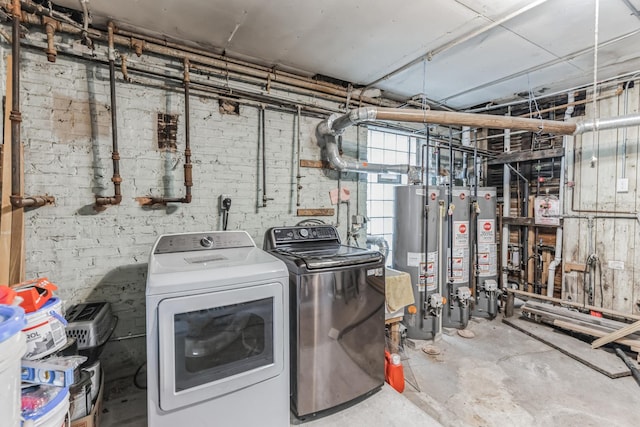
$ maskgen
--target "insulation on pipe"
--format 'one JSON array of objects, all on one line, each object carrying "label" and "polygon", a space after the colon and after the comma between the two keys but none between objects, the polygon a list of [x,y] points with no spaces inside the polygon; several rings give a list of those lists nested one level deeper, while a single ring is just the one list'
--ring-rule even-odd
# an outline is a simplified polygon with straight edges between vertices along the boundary
[{"label": "insulation on pipe", "polygon": [[403,109],[379,107],[364,107],[351,110],[345,114],[333,114],[318,125],[317,131],[321,142],[324,146],[327,159],[334,168],[340,171],[347,171],[373,173],[409,173],[411,169],[408,165],[392,165],[370,164],[366,162],[355,162],[343,159],[337,151],[335,137],[341,134],[349,127],[363,122],[382,121],[390,121],[462,126],[466,127],[521,130],[532,132],[543,132],[561,135],[573,135],[592,131],[634,126],[640,125],[640,115],[632,115],[572,123],[552,120],[533,119],[518,117],[444,111]]}]

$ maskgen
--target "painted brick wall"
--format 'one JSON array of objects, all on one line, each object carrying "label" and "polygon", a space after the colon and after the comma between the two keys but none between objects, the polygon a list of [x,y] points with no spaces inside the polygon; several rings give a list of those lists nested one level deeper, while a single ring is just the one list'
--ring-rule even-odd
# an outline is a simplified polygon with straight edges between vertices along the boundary
[{"label": "painted brick wall", "polygon": [[[48,63],[44,54],[34,49],[24,49],[22,68],[22,139],[25,145],[25,195],[50,193],[56,197],[56,205],[31,211],[26,214],[26,252],[27,278],[46,276],[60,287],[59,294],[69,305],[86,301],[109,301],[119,319],[115,337],[144,334],[145,330],[145,308],[144,297],[147,261],[152,244],[160,234],[221,229],[217,198],[224,193],[233,196],[228,228],[247,230],[260,247],[265,230],[270,226],[295,224],[303,218],[296,216],[294,114],[266,110],[267,192],[272,199],[266,208],[261,207],[261,176],[258,159],[258,108],[242,105],[238,116],[219,114],[218,100],[191,96],[191,136],[194,186],[192,204],[158,209],[141,208],[133,198],[148,195],[182,196],[183,192],[184,102],[182,94],[121,82],[117,83],[118,127],[121,164],[123,203],[100,213],[93,211],[94,193],[112,195],[111,133],[108,70],[104,65],[60,56],[55,64]],[[110,343],[106,348],[104,362],[112,375],[129,375],[144,359],[144,337]],[[337,186],[337,180],[318,169],[303,169],[301,208],[331,207],[327,192]],[[156,120],[159,112],[179,114],[178,153],[162,153],[157,150]],[[321,154],[315,138],[315,128],[320,119],[302,116],[301,158],[319,160]],[[366,184],[351,180],[342,180],[354,196],[359,185],[360,212],[364,214]],[[345,137],[345,150],[355,153],[356,132],[352,130]],[[343,208],[340,232],[346,236],[346,212]],[[6,64],[3,60],[1,77],[3,88],[6,80]],[[367,131],[362,128],[359,140],[365,145]],[[11,51],[3,44],[2,58]],[[335,223],[335,217],[322,219]]]}]

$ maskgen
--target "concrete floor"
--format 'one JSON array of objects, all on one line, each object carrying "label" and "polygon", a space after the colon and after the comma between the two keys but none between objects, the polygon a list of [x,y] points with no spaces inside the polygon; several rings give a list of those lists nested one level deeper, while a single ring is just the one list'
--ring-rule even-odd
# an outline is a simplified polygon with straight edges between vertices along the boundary
[{"label": "concrete floor", "polygon": [[421,389],[420,394],[409,386],[403,395],[446,426],[563,426],[597,426],[636,427],[640,425],[640,386],[630,377],[611,379],[501,322],[499,317],[494,320],[473,319],[467,328],[475,333],[474,339],[462,338],[453,330],[435,344],[442,352],[436,356],[425,355],[421,350],[425,342],[417,341],[415,349],[407,348],[410,366]]},{"label": "concrete floor", "polygon": [[[475,338],[461,338],[454,329],[435,344],[441,351],[440,355],[430,356],[420,350],[427,342],[416,341],[414,350],[407,346],[406,352],[409,360],[404,362],[411,370],[421,391],[417,392],[411,385],[407,385],[403,394],[398,394],[388,386],[356,406],[327,417],[305,422],[302,426],[344,427],[361,426],[373,427],[400,426],[483,426],[535,427],[544,426],[597,426],[636,427],[640,424],[640,388],[631,377],[610,379],[536,340],[502,323],[500,317],[492,321],[473,319],[467,328],[475,333]],[[146,426],[146,393],[133,387],[129,379],[111,382],[106,391],[101,427]],[[292,418],[292,425],[299,425],[298,421]]]},{"label": "concrete floor", "polygon": [[[330,415],[301,422],[290,414],[290,426],[319,427],[356,427],[360,426],[375,427],[441,427],[441,424],[386,383],[380,390],[363,401],[341,411]],[[146,408],[146,392],[136,389],[129,385],[112,383],[111,397],[105,400],[100,422],[100,427],[142,427],[147,425]],[[229,427],[234,424],[224,424]]]}]

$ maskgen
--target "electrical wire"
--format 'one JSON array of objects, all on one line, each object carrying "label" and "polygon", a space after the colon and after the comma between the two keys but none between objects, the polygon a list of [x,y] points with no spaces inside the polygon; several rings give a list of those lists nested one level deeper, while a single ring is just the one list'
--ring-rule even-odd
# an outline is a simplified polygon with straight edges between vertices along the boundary
[{"label": "electrical wire", "polygon": [[224,211],[223,214],[223,231],[225,231],[227,230],[228,222],[229,213],[228,211]]},{"label": "electrical wire", "polygon": [[139,389],[146,390],[147,388],[146,384],[142,385],[138,383],[138,377],[143,368],[146,366],[147,362],[143,362],[137,369],[133,377],[133,382],[135,387]]}]

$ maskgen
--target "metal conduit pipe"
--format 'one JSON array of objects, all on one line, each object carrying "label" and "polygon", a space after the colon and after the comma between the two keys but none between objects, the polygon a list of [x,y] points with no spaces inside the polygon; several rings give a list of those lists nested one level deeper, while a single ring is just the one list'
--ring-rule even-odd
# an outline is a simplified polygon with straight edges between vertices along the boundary
[{"label": "metal conduit pipe", "polygon": [[115,78],[115,51],[113,41],[113,32],[114,24],[109,21],[108,28],[109,37],[108,41],[109,45],[108,49],[109,65],[110,90],[111,112],[112,136],[112,154],[113,174],[111,180],[114,186],[114,195],[110,197],[98,196],[95,197],[95,211],[103,211],[109,205],[118,205],[122,202],[121,185],[122,179],[119,173],[119,163],[120,157],[118,149],[117,118]]},{"label": "metal conduit pipe", "polygon": [[340,171],[346,171],[370,173],[389,173],[406,174],[413,168],[407,165],[394,165],[372,164],[365,162],[346,160],[341,157],[338,151],[335,137],[341,134],[349,127],[363,122],[385,121],[412,122],[500,129],[510,130],[514,129],[535,132],[543,132],[562,135],[580,134],[598,129],[602,130],[640,125],[640,115],[632,115],[572,123],[550,120],[533,119],[518,117],[430,110],[409,110],[379,107],[361,107],[344,114],[333,114],[327,119],[322,121],[317,128],[320,144],[324,145],[326,157],[332,167]]},{"label": "metal conduit pipe", "polygon": [[185,197],[155,197],[137,198],[141,205],[165,205],[169,203],[191,203],[192,199],[192,189],[193,184],[192,175],[192,169],[190,141],[190,83],[189,62],[187,58],[184,61],[184,71],[183,78],[184,86],[185,118],[185,147],[184,154],[185,158],[184,165],[184,175]]},{"label": "metal conduit pipe", "polygon": [[20,0],[13,0],[10,12],[13,14],[12,25],[12,104],[12,108],[10,112],[11,130],[11,192],[10,201],[13,208],[21,208],[38,207],[55,203],[55,198],[47,195],[41,196],[34,196],[24,197],[22,186],[22,170],[21,166],[22,162],[21,149],[21,128],[20,126],[22,119],[20,108],[20,18],[22,14]]},{"label": "metal conduit pipe", "polygon": [[296,151],[297,157],[296,168],[297,166],[296,183],[296,205],[297,207],[301,206],[301,192],[302,188],[301,181],[301,168],[300,164],[301,156],[301,109],[298,105],[296,119],[296,143],[297,147]]},{"label": "metal conduit pipe", "polygon": [[[549,268],[547,286],[547,296],[553,297],[555,282],[555,273],[557,268],[561,263],[562,259],[563,237],[563,226],[556,227],[556,236],[554,260],[550,263]],[[561,214],[564,214],[564,201],[565,171],[566,165],[565,156],[562,156],[561,161],[559,185],[559,210]],[[568,107],[565,112],[564,119],[565,121],[569,121],[574,111],[573,104],[575,100],[574,92],[570,92],[568,95]],[[567,141],[567,137],[563,137],[563,147],[566,152]]]}]

